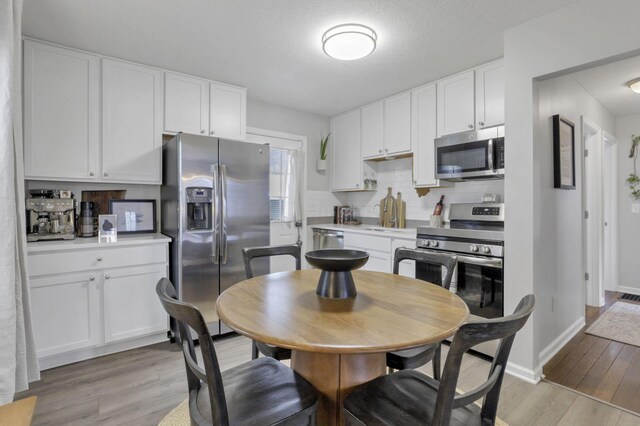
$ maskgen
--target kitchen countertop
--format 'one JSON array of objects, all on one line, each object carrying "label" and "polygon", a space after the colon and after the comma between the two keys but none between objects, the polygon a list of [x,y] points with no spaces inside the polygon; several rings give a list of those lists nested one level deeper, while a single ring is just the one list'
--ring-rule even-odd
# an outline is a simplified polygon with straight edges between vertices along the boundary
[{"label": "kitchen countertop", "polygon": [[159,244],[171,242],[171,238],[159,233],[153,234],[119,235],[117,242],[109,243],[98,243],[98,237],[86,238],[77,237],[73,240],[61,240],[47,241],[27,242],[27,253],[33,253],[60,250],[67,250],[97,248],[104,248],[143,244]]},{"label": "kitchen countertop", "polygon": [[415,240],[417,235],[417,228],[386,228],[378,226],[362,224],[363,225],[323,224],[311,225],[312,228],[317,228],[331,230],[345,231],[369,235],[381,236],[382,237],[396,238],[411,239]]}]

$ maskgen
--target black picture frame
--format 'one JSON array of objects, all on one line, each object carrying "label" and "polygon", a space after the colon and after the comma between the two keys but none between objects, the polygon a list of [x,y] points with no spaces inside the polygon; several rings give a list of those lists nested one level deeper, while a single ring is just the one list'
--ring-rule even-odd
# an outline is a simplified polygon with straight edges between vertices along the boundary
[{"label": "black picture frame", "polygon": [[[153,233],[157,233],[156,210],[156,200],[152,199],[109,199],[109,213],[117,215],[117,228],[119,234],[132,234]],[[133,212],[134,216],[130,215]]]},{"label": "black picture frame", "polygon": [[559,115],[554,115],[552,118],[553,123],[554,165],[554,188],[572,190],[576,190],[576,173],[575,144],[575,125],[569,120]]}]

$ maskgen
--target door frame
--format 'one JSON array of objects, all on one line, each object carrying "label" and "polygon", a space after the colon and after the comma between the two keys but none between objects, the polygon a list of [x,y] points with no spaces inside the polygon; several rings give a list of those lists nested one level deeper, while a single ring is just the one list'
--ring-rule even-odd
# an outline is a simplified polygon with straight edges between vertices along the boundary
[{"label": "door frame", "polygon": [[617,217],[618,207],[617,174],[618,170],[617,165],[617,155],[618,147],[617,138],[609,132],[603,130],[602,134],[603,144],[603,211],[603,249],[604,253],[603,262],[604,290],[616,291],[618,288],[618,222]]}]

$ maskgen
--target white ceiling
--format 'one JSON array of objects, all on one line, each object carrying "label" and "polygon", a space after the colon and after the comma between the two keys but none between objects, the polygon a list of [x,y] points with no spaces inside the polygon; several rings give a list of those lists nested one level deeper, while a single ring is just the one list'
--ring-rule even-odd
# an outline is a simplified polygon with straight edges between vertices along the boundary
[{"label": "white ceiling", "polygon": [[627,59],[604,65],[582,71],[572,74],[576,81],[607,109],[613,116],[622,116],[627,115],[640,114],[640,94],[635,93],[626,86],[626,82],[640,77],[640,56]]},{"label": "white ceiling", "polygon": [[[250,98],[317,114],[332,115],[503,56],[503,31],[577,1],[567,0],[320,0],[24,0],[23,32],[27,35],[81,49],[247,87]],[[361,60],[344,62],[329,58],[322,51],[320,42],[323,32],[336,24],[354,22],[371,26],[378,33],[378,47],[372,55]]]}]

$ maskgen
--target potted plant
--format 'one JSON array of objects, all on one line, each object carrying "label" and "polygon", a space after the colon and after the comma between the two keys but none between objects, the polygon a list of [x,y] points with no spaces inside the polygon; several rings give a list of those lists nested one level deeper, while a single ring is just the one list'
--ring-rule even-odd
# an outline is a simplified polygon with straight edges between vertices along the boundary
[{"label": "potted plant", "polygon": [[632,144],[629,156],[629,158],[633,158],[634,163],[633,172],[627,177],[626,181],[630,188],[631,192],[631,196],[636,200],[640,199],[640,188],[637,186],[640,185],[640,178],[637,173],[636,164],[638,153],[638,146],[640,143],[640,136],[632,135]]},{"label": "potted plant", "polygon": [[327,169],[326,161],[327,155],[327,150],[329,138],[331,134],[331,132],[323,137],[321,133],[320,150],[320,159],[317,160],[317,171],[326,171]]}]

